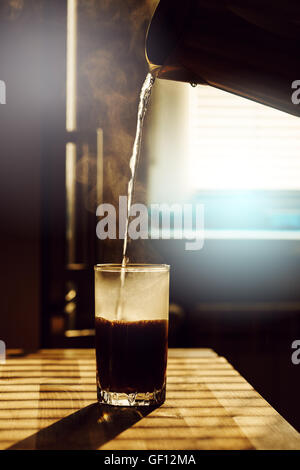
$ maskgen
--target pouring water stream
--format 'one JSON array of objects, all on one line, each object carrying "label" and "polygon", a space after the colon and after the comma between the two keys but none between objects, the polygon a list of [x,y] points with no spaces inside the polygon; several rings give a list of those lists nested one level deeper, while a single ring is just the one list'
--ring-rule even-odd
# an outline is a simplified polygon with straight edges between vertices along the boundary
[{"label": "pouring water stream", "polygon": [[116,317],[119,322],[122,318],[123,308],[124,286],[125,281],[126,267],[128,260],[126,256],[128,241],[128,234],[130,211],[133,197],[135,180],[139,157],[141,149],[143,125],[145,116],[150,98],[153,85],[155,81],[155,77],[150,73],[148,73],[141,89],[138,109],[136,133],[132,153],[129,164],[131,172],[131,177],[128,184],[127,205],[127,211],[122,258],[122,264],[120,276],[120,287],[116,309]]}]

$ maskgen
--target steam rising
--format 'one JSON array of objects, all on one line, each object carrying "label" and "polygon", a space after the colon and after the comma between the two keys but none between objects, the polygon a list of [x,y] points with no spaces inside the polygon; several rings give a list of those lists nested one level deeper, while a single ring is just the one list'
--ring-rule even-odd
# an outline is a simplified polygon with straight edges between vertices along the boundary
[{"label": "steam rising", "polygon": [[[78,53],[79,74],[78,81],[78,128],[87,128],[96,132],[96,128],[102,128],[104,137],[104,201],[98,201],[95,197],[97,193],[93,185],[89,184],[88,206],[94,212],[97,205],[102,202],[109,202],[117,208],[119,195],[126,195],[130,172],[129,162],[133,146],[136,127],[136,118],[139,95],[143,81],[148,70],[144,51],[146,31],[151,17],[158,0],[105,0],[100,2],[96,0],[79,0],[78,23],[79,30]],[[106,240],[104,257],[107,250],[107,260],[120,262],[122,255],[122,242]],[[84,161],[80,160],[77,178],[82,181],[82,171],[87,164],[90,169],[86,174],[92,174],[96,156],[90,150]],[[135,198],[142,203],[145,191],[143,181],[138,181],[135,188]],[[141,162],[145,161],[142,155]]]}]

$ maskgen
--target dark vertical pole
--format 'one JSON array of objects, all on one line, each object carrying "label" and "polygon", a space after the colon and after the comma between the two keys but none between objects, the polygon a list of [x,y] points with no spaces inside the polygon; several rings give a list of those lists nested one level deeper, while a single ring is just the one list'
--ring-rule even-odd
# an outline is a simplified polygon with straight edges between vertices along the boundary
[{"label": "dark vertical pole", "polygon": [[41,332],[42,336],[42,347],[49,347],[51,343],[51,321],[61,321],[64,304],[65,286],[65,228],[66,224],[65,197],[65,138],[66,104],[66,28],[67,0],[44,1],[43,12],[42,57],[42,107],[43,111],[42,120],[43,137],[42,142],[42,170],[41,174],[42,186],[42,300],[41,308],[42,312]]}]

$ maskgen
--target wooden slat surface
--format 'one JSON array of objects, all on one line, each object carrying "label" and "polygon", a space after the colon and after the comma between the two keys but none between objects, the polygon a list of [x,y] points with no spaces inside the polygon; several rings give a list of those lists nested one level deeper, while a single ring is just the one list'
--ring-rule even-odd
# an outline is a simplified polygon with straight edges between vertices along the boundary
[{"label": "wooden slat surface", "polygon": [[154,410],[100,406],[96,403],[95,360],[94,350],[44,350],[21,357],[11,355],[5,364],[0,366],[0,449],[105,449],[109,450],[124,449],[143,449],[147,450],[174,449],[300,449],[300,436],[252,387],[225,359],[208,349],[171,349],[169,353],[167,391],[167,399],[164,405]]}]

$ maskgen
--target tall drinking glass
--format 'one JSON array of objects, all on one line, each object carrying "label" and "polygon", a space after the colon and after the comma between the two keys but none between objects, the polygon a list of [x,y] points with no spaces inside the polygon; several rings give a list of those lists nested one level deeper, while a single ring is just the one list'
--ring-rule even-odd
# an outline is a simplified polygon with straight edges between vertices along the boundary
[{"label": "tall drinking glass", "polygon": [[95,318],[96,340],[97,380],[97,396],[100,403],[123,406],[144,406],[164,403],[165,398],[168,337],[169,285],[169,265],[129,264],[124,267],[117,264],[102,264],[95,266]]}]

